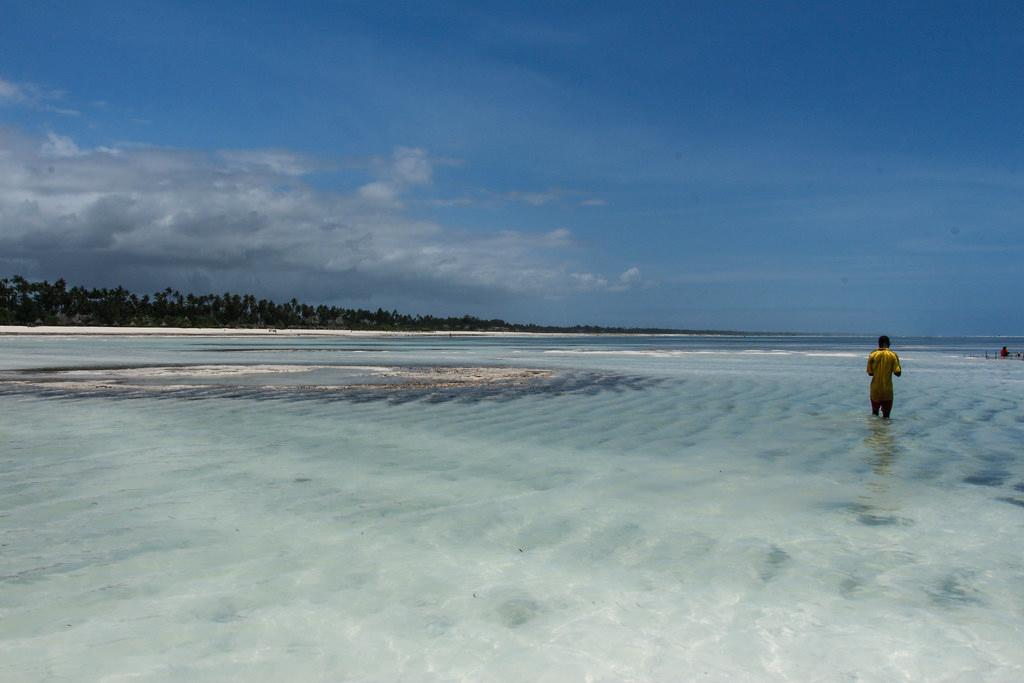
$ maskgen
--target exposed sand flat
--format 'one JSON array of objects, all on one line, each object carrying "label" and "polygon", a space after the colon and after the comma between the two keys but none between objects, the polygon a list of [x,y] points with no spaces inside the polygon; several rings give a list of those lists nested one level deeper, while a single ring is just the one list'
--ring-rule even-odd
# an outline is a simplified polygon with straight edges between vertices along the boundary
[{"label": "exposed sand flat", "polygon": [[[553,371],[530,368],[480,367],[318,366],[314,365],[197,365],[156,367],[60,369],[0,374],[0,386],[79,392],[104,391],[152,391],[161,392],[218,387],[231,387],[268,390],[343,391],[355,389],[389,391],[408,389],[475,387],[495,385],[517,386],[554,376]],[[299,374],[315,373],[321,371],[313,377],[296,380],[286,378]],[[252,376],[275,380],[269,384],[248,381]]]},{"label": "exposed sand flat", "polygon": [[[98,377],[120,380],[143,379],[157,379],[183,376],[213,378],[227,378],[240,375],[281,374],[307,372],[325,367],[314,365],[189,365],[185,366],[119,368],[104,369],[92,368],[53,371],[53,375],[87,379]],[[355,367],[356,371],[363,368]]]},{"label": "exposed sand flat", "polygon": [[480,367],[439,367],[417,368],[381,367],[373,369],[381,374],[399,378],[406,382],[426,385],[430,384],[447,385],[474,385],[496,383],[516,383],[554,376],[554,372],[549,370],[526,368]]},{"label": "exposed sand flat", "polygon": [[528,368],[486,367],[418,367],[414,368],[364,365],[358,366],[280,365],[197,365],[182,366],[98,369],[97,368],[48,371],[43,375],[87,381],[99,378],[125,383],[141,379],[195,378],[224,379],[245,375],[305,373],[316,370],[328,369],[343,372],[364,372],[386,377],[423,383],[456,383],[473,384],[516,381],[551,376],[552,371]]}]

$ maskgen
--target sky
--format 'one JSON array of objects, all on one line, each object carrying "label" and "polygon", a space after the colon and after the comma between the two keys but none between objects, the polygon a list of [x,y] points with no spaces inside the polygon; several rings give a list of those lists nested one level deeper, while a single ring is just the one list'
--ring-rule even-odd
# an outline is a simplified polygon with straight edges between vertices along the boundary
[{"label": "sky", "polygon": [[521,322],[910,335],[1024,335],[1024,30],[1024,5],[1017,2],[522,2],[61,2],[6,0],[0,8],[0,274],[151,292],[168,286],[194,292],[247,292],[270,298],[438,315],[475,315]]}]

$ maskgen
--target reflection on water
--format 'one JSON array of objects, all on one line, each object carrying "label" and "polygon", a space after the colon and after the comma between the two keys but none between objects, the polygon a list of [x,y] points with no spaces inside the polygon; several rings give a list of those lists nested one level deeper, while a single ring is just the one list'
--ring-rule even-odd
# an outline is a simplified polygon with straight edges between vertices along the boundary
[{"label": "reflection on water", "polygon": [[893,468],[900,450],[893,431],[893,423],[888,420],[869,418],[869,434],[864,438],[864,443],[868,448],[868,461],[875,476],[866,485],[868,492],[858,498],[864,506],[858,517],[858,521],[867,526],[910,526],[913,521],[896,513],[902,508],[899,499],[892,491]]},{"label": "reflection on water", "polygon": [[886,477],[890,475],[892,466],[898,452],[898,447],[896,443],[892,429],[892,422],[878,419],[869,419],[869,435],[864,439],[864,443],[870,450],[870,462],[873,472],[880,477]]}]

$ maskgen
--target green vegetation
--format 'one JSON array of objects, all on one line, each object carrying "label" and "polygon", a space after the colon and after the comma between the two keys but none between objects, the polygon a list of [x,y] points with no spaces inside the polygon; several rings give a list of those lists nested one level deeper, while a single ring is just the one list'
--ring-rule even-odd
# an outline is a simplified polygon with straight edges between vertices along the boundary
[{"label": "green vegetation", "polygon": [[141,297],[121,287],[88,289],[78,286],[68,288],[65,280],[32,282],[17,275],[0,279],[0,324],[160,327],[342,329],[396,331],[489,331],[603,333],[670,333],[684,330],[587,326],[564,327],[514,324],[498,319],[486,320],[471,316],[439,318],[430,316],[400,314],[396,311],[353,309],[322,305],[314,306],[293,300],[282,303],[233,293],[199,295],[185,294],[171,288]]}]

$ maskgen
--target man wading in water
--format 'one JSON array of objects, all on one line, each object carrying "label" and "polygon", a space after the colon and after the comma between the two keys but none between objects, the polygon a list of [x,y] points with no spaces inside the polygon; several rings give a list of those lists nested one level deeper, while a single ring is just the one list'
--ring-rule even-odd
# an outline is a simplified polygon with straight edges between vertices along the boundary
[{"label": "man wading in water", "polygon": [[870,354],[867,363],[867,374],[872,376],[870,388],[870,398],[873,415],[877,416],[881,408],[883,418],[889,418],[893,402],[893,392],[892,375],[899,377],[902,372],[898,355],[889,349],[890,341],[887,336],[883,335],[878,338],[878,349]]}]

